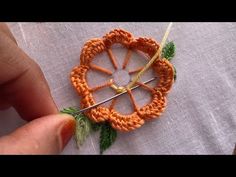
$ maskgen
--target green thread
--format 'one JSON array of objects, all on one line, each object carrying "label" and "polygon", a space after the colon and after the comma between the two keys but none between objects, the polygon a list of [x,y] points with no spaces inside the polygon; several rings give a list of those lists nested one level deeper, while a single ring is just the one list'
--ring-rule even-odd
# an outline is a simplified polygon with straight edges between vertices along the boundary
[{"label": "green thread", "polygon": [[117,131],[111,127],[109,123],[105,122],[107,123],[102,124],[101,128],[100,139],[100,154],[104,154],[102,153],[113,144],[116,139],[117,135]]},{"label": "green thread", "polygon": [[174,81],[176,81],[177,77],[177,72],[175,66],[174,68]]},{"label": "green thread", "polygon": [[[169,42],[164,46],[164,47],[162,51],[162,58],[164,58],[168,60],[169,61],[171,61],[175,55],[175,51],[176,49],[175,45],[173,41]],[[174,81],[176,81],[177,77],[177,72],[175,67],[173,65],[174,69]]]},{"label": "green thread", "polygon": [[74,118],[75,116],[76,124],[75,137],[76,143],[78,148],[83,144],[90,133],[92,129],[90,120],[83,114],[81,113],[77,113],[78,111],[78,109],[70,107],[65,109],[64,109],[60,112],[65,113],[72,115]]},{"label": "green thread", "polygon": [[76,118],[77,114],[76,111],[79,111],[77,109],[72,107],[67,107],[69,108],[62,108],[64,109],[59,112],[69,114]]},{"label": "green thread", "polygon": [[81,117],[76,119],[76,124],[75,139],[78,147],[82,145],[83,144],[90,133],[91,131],[91,124],[89,120],[84,116],[79,116]]},{"label": "green thread", "polygon": [[175,45],[173,41],[169,42],[166,44],[162,50],[162,58],[166,58],[167,60],[171,61],[172,59],[175,55]]}]

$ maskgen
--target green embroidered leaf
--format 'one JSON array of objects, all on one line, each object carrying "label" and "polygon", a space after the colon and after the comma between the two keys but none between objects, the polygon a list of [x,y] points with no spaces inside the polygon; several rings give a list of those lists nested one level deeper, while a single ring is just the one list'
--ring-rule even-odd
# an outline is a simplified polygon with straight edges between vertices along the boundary
[{"label": "green embroidered leaf", "polygon": [[75,116],[76,124],[75,137],[76,143],[78,147],[83,144],[89,134],[90,134],[91,130],[91,123],[89,119],[83,114],[81,113],[79,113],[78,114],[79,110],[75,108],[69,107],[70,108],[65,108],[60,112],[65,113],[72,115],[74,118]]},{"label": "green embroidered leaf", "polygon": [[101,125],[100,141],[100,154],[101,154],[114,143],[115,139],[116,141],[117,134],[116,130],[111,127],[109,123],[105,123]]},{"label": "green embroidered leaf", "polygon": [[101,127],[102,124],[96,123],[91,121],[88,117],[81,113],[79,113],[79,109],[74,108],[72,107],[68,107],[70,108],[65,108],[60,112],[63,113],[64,113],[72,115],[74,117],[75,117],[76,122],[76,126],[75,137],[76,143],[78,147],[82,145],[86,139],[87,137],[91,132],[92,131],[98,131]]},{"label": "green embroidered leaf", "polygon": [[76,117],[76,127],[75,136],[76,142],[78,147],[82,145],[91,131],[91,124],[88,118],[82,114],[81,114],[77,116]]},{"label": "green embroidered leaf", "polygon": [[174,69],[174,81],[176,81],[177,77],[177,72],[175,67],[173,65]]},{"label": "green embroidered leaf", "polygon": [[67,107],[69,108],[62,108],[64,109],[59,112],[64,113],[72,115],[74,118],[76,116],[78,111],[80,111],[78,109],[71,107]]},{"label": "green embroidered leaf", "polygon": [[164,46],[164,48],[162,50],[162,58],[165,58],[170,61],[175,55],[175,43],[174,45],[173,41],[169,42]]}]

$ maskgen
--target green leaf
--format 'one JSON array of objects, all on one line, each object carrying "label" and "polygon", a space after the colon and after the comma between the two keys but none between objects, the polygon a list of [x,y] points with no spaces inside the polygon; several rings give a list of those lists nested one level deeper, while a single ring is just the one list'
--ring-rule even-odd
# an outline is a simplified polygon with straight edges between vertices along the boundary
[{"label": "green leaf", "polygon": [[70,108],[65,108],[61,111],[59,112],[69,114],[75,117],[76,122],[76,126],[75,137],[76,143],[78,147],[82,145],[85,141],[88,136],[91,132],[92,131],[97,131],[101,128],[102,124],[96,123],[91,121],[88,117],[81,113],[79,113],[79,109],[74,108],[72,107],[68,107]]},{"label": "green leaf", "polygon": [[170,61],[175,55],[175,45],[172,40],[171,42],[169,42],[163,47],[162,52],[162,58],[165,58]]},{"label": "green leaf", "polygon": [[176,81],[177,77],[177,72],[175,67],[173,65],[174,69],[174,81]]},{"label": "green leaf", "polygon": [[116,130],[111,127],[109,123],[105,122],[107,123],[102,124],[101,128],[100,139],[100,154],[101,154],[114,143],[115,139],[116,141],[117,134]]},{"label": "green leaf", "polygon": [[76,124],[75,139],[78,147],[82,145],[83,144],[90,133],[91,131],[91,124],[88,118],[82,114],[81,114],[77,116],[76,120]]},{"label": "green leaf", "polygon": [[76,116],[78,111],[80,111],[78,109],[71,107],[67,107],[69,108],[62,108],[64,109],[59,112],[69,114],[75,117]]},{"label": "green leaf", "polygon": [[81,112],[80,114],[78,109],[72,107],[66,108],[59,112],[69,114],[75,117],[76,123],[75,137],[76,143],[78,147],[82,145],[86,139],[87,137],[90,133],[92,129],[91,127],[91,123],[90,120],[83,114]]}]

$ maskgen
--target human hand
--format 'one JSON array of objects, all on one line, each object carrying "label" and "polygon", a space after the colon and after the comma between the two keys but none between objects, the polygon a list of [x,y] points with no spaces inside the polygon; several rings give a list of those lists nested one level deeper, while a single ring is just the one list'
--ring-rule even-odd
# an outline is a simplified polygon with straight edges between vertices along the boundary
[{"label": "human hand", "polygon": [[2,110],[13,106],[22,118],[30,122],[14,131],[10,134],[2,137],[0,137],[0,154],[53,154],[61,152],[73,134],[75,127],[75,122],[74,118],[66,114],[58,114],[58,110],[51,96],[51,94],[45,78],[39,66],[25,53],[18,46],[15,39],[6,24],[0,22],[0,109]]}]

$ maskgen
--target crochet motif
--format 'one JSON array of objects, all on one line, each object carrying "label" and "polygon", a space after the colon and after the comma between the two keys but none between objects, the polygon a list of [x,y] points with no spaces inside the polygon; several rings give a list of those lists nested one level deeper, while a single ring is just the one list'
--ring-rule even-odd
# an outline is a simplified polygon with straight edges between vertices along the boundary
[{"label": "crochet motif", "polygon": [[[73,85],[78,93],[82,98],[81,101],[81,108],[85,108],[94,105],[95,103],[92,93],[99,89],[106,87],[111,87],[118,93],[124,91],[125,87],[119,87],[115,85],[113,80],[108,81],[106,84],[98,86],[94,88],[89,87],[86,80],[86,74],[89,69],[97,70],[112,76],[112,72],[107,69],[97,66],[91,63],[96,55],[103,52],[107,52],[112,63],[115,69],[118,69],[116,60],[112,53],[111,46],[116,43],[120,43],[128,49],[122,68],[125,69],[130,59],[133,48],[134,49],[144,52],[151,58],[157,51],[160,45],[155,40],[141,37],[137,38],[134,38],[131,33],[121,29],[115,29],[110,32],[100,39],[92,39],[85,43],[80,56],[80,65],[75,67],[70,74],[70,78]],[[88,110],[85,114],[92,120],[96,122],[101,122],[108,121],[114,129],[121,131],[130,131],[140,127],[144,124],[145,120],[147,120],[159,117],[163,112],[166,106],[166,97],[171,88],[174,81],[174,69],[171,63],[165,59],[158,59],[153,63],[152,67],[159,80],[154,88],[140,82],[135,83],[151,92],[152,96],[152,101],[148,104],[139,108],[135,102],[131,89],[126,89],[135,111],[129,115],[122,115],[114,109],[114,105],[117,99],[112,100],[110,107],[100,106]],[[139,72],[142,68],[137,69],[128,73],[131,73]]]}]

